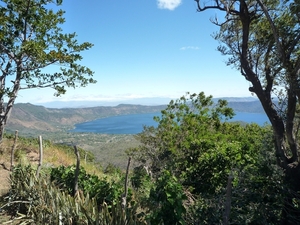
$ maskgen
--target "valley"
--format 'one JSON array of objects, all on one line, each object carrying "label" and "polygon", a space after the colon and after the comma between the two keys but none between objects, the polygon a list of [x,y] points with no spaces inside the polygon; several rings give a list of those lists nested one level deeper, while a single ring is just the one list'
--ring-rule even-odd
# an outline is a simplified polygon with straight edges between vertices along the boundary
[{"label": "valley", "polygon": [[[117,106],[103,106],[83,108],[47,108],[42,106],[38,106],[27,103],[23,103],[14,105],[11,116],[6,128],[7,133],[14,133],[17,129],[19,132],[19,136],[28,137],[37,137],[41,135],[46,139],[56,143],[71,145],[76,145],[95,154],[96,159],[103,167],[107,166],[109,162],[124,169],[127,164],[125,150],[131,148],[138,146],[139,142],[135,139],[134,135],[126,134],[120,134],[116,135],[112,134],[82,133],[69,132],[70,129],[73,129],[75,124],[111,116],[131,114],[137,114],[159,112],[164,109],[167,105],[151,106],[137,105],[121,104]],[[228,103],[235,111],[261,113],[262,109],[258,101],[230,101],[230,98]]]}]

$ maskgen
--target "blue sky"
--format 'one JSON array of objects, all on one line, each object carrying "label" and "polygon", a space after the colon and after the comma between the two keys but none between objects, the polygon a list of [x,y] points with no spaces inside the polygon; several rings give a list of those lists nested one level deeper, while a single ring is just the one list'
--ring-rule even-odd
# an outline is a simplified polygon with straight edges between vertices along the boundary
[{"label": "blue sky", "polygon": [[83,42],[87,41],[94,44],[93,48],[82,53],[83,59],[81,63],[95,71],[94,77],[98,82],[84,88],[68,89],[65,95],[58,98],[53,96],[53,89],[25,90],[20,92],[17,102],[30,102],[34,104],[39,104],[52,101],[105,101],[110,102],[121,101],[125,102],[128,100],[157,97],[178,98],[187,92],[198,93],[202,91],[215,97],[239,97],[252,96],[248,90],[249,84],[235,69],[225,65],[226,58],[217,51],[218,42],[210,36],[219,29],[208,20],[216,15],[214,10],[201,13],[196,12],[196,3],[192,0],[140,0],[118,1],[94,0],[64,0],[62,7],[65,12],[66,23],[62,26],[65,33],[76,32],[78,41]]}]

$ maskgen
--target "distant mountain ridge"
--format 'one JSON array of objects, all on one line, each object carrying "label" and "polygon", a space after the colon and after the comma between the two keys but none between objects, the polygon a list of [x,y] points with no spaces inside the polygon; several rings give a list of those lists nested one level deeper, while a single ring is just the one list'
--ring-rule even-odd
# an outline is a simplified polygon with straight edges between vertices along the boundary
[{"label": "distant mountain ridge", "polygon": [[[101,106],[81,108],[47,108],[43,106],[39,106],[28,103],[19,103],[14,105],[11,117],[8,122],[7,126],[7,130],[13,131],[16,130],[22,130],[25,132],[29,132],[33,130],[48,131],[52,132],[71,129],[75,124],[93,120],[105,117],[130,114],[152,113],[159,112],[167,107],[167,105],[160,105],[152,106],[142,105],[122,104],[115,106]],[[238,99],[227,98],[229,107],[233,108],[237,112],[264,113],[263,109],[259,101],[254,99],[246,99],[246,101],[237,101]],[[243,98],[239,100],[245,99]]]},{"label": "distant mountain ridge", "polygon": [[169,98],[157,97],[155,98],[141,98],[126,100],[103,101],[88,101],[90,100],[84,101],[55,101],[42,103],[38,103],[35,105],[40,105],[49,108],[84,108],[102,106],[117,106],[121,104],[140,105],[154,106],[161,105],[166,105],[173,99]]},{"label": "distant mountain ridge", "polygon": [[240,112],[257,113],[264,113],[264,112],[263,108],[261,104],[257,99],[257,101],[239,102],[238,101],[228,102],[228,106],[234,109],[235,112]]},{"label": "distant mountain ridge", "polygon": [[227,100],[229,102],[247,102],[258,101],[258,99],[254,97],[222,97],[220,98],[212,98],[215,100],[220,100],[218,99]]},{"label": "distant mountain ridge", "polygon": [[[151,97],[147,98],[140,98],[125,100],[103,101],[56,101],[41,103],[37,103],[34,105],[38,105],[43,106],[47,108],[84,108],[102,106],[117,106],[121,104],[140,105],[154,106],[161,105],[167,105],[172,99],[173,98],[157,97],[149,98]],[[257,101],[257,98],[253,97],[224,97],[220,98],[214,98],[214,100],[223,99],[227,100],[229,102],[240,102]]]},{"label": "distant mountain ridge", "polygon": [[74,124],[94,120],[100,118],[119,115],[130,114],[144,113],[159,112],[166,107],[165,105],[155,106],[132,105],[124,104],[112,107],[110,106],[103,106],[83,108],[63,108],[59,109],[51,108],[47,108],[43,106],[39,106],[33,105],[29,103],[19,103],[14,105],[11,117],[8,122],[7,127],[8,130],[23,130],[25,129],[32,130],[52,131],[52,132],[63,129],[67,129],[71,128]]}]

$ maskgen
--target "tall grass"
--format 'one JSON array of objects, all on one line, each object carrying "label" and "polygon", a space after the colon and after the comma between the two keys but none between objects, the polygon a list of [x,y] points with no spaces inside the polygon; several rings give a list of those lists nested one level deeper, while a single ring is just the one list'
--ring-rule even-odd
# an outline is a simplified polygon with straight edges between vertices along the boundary
[{"label": "tall grass", "polygon": [[105,202],[98,206],[95,199],[88,196],[79,191],[77,195],[74,197],[59,189],[51,183],[47,173],[43,173],[39,176],[39,180],[35,175],[35,169],[29,165],[25,166],[17,165],[14,169],[11,175],[11,188],[5,199],[5,204],[1,206],[1,210],[5,210],[11,214],[13,219],[10,222],[18,220],[24,224],[55,224],[72,225],[76,224],[105,225],[120,225],[124,224],[131,225],[141,225],[146,223],[142,218],[138,218],[137,210],[136,207],[129,207],[125,210],[122,208],[120,203],[113,205],[107,205]]}]

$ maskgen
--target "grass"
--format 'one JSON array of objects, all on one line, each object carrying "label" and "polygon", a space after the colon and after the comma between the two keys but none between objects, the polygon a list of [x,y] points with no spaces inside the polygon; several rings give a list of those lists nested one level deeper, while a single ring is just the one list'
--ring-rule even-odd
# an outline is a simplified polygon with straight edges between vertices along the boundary
[{"label": "grass", "polygon": [[[62,165],[67,166],[72,165],[76,163],[76,159],[73,146],[54,143],[48,140],[43,140],[43,172],[47,171],[47,167],[57,167]],[[37,168],[39,156],[39,145],[38,138],[30,138],[18,137],[16,144],[15,153],[14,155],[15,159],[14,164],[22,163],[22,165],[26,165],[30,164]],[[97,146],[104,146],[104,144],[108,144],[105,149],[105,152],[109,152],[105,159],[106,160],[111,157],[115,159],[114,163],[108,162],[111,165],[116,165],[118,160],[123,161],[125,166],[127,163],[127,157],[125,153],[119,154],[118,143],[122,143],[125,147],[124,143],[130,143],[133,136],[109,136],[105,137],[102,137],[101,141],[97,143]],[[109,180],[113,178],[103,172],[104,168],[97,162],[97,158],[93,158],[93,154],[80,148],[79,148],[81,159],[81,165],[87,173],[96,175],[100,178],[104,176]],[[10,160],[12,147],[14,144],[14,135],[6,135],[0,147],[0,162],[5,162],[8,169],[10,168]],[[0,224],[4,224],[12,219],[10,216],[0,211]],[[7,174],[6,184],[8,184],[9,171],[3,169]],[[8,224],[19,224],[23,221],[19,220]],[[5,201],[0,199],[0,207],[4,205]],[[4,183],[0,181],[0,190],[4,184]],[[119,178],[113,176],[114,181]],[[114,148],[118,149],[110,151],[108,150]],[[0,169],[0,173],[3,174],[1,167]],[[83,137],[87,137],[85,135],[79,134]],[[5,187],[9,190],[9,185]],[[101,154],[105,154],[102,150]]]},{"label": "grass", "polygon": [[[76,162],[73,146],[70,146],[52,143],[51,141],[43,140],[43,168],[52,167],[56,167],[62,165],[66,166],[75,164]],[[15,165],[19,163],[23,165],[33,164],[37,167],[38,163],[39,155],[39,144],[37,138],[30,138],[18,137],[15,150],[14,159],[14,163]],[[14,143],[14,139],[13,135],[7,135],[3,140],[0,146],[0,164],[3,166],[0,169],[1,177],[0,184],[1,196],[8,192],[9,186],[9,176],[10,172],[8,170],[10,169],[11,153],[12,147]],[[87,172],[93,174],[100,176],[103,176],[103,172],[101,166],[94,161],[92,161],[92,155],[88,151],[87,153],[86,162],[82,156],[81,162],[81,166],[84,167]],[[0,224],[4,224],[5,222],[11,220],[9,216],[5,214],[0,212]],[[81,155],[85,155],[84,149],[80,149]],[[0,206],[4,203],[0,201]],[[16,223],[8,223],[11,224],[18,224]]]},{"label": "grass", "polygon": [[[73,146],[71,146],[53,143],[52,141],[47,140],[43,140],[43,167],[55,167],[63,165],[65,166],[72,165],[76,163],[76,159]],[[38,165],[39,155],[39,143],[37,138],[30,138],[18,137],[14,157],[15,159],[14,164],[21,163],[25,165],[30,163]],[[102,174],[101,166],[94,160],[94,156],[89,152],[79,148],[81,157],[81,165],[85,168],[87,172],[91,172],[94,174]],[[8,135],[3,141],[0,147],[0,162],[5,162],[5,167],[10,169],[10,164],[11,156],[11,152],[14,141],[13,135]]]},{"label": "grass", "polygon": [[[119,167],[123,170],[127,169],[126,168],[127,162],[127,156],[124,152],[129,148],[137,147],[140,143],[135,139],[134,135],[124,134],[115,135],[111,134],[84,133],[79,133],[63,131],[57,132],[40,132],[30,133],[22,131],[19,131],[20,136],[36,139],[40,135],[45,139],[50,140],[54,144],[61,144],[71,146],[75,145],[87,151],[92,153],[95,157],[95,161],[100,164],[104,169],[108,164],[112,164]],[[53,155],[53,161],[59,156]],[[10,131],[10,135],[14,135],[14,132]],[[71,152],[70,154],[73,154],[73,150]]]}]

